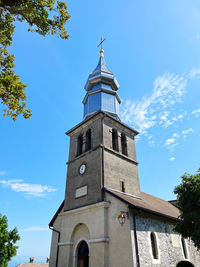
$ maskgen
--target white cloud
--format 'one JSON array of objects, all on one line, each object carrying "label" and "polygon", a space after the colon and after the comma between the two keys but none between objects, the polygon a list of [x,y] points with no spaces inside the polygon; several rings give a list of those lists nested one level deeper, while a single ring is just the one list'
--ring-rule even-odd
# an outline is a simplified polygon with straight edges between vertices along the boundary
[{"label": "white cloud", "polygon": [[195,80],[200,78],[200,68],[194,68],[188,73],[187,78],[191,80]]},{"label": "white cloud", "polygon": [[7,172],[5,171],[0,171],[0,176],[4,176]]},{"label": "white cloud", "polygon": [[166,139],[164,144],[163,146],[172,151],[173,151],[175,147],[179,144],[178,140],[180,137],[181,136],[177,133],[173,133],[171,138]]},{"label": "white cloud", "polygon": [[175,138],[170,138],[166,140],[165,145],[168,146],[174,143],[175,143]]},{"label": "white cloud", "polygon": [[197,40],[200,40],[200,33],[197,33],[195,37]]},{"label": "white cloud", "polygon": [[155,145],[155,141],[154,140],[150,140],[149,143],[149,144],[150,147],[154,147]]},{"label": "white cloud", "polygon": [[189,130],[182,130],[183,138],[186,139],[188,134],[193,133],[194,132],[192,128],[187,129]]},{"label": "white cloud", "polygon": [[194,37],[194,38],[188,40],[189,42],[189,44],[191,44],[195,41],[199,41],[200,39],[200,33],[197,33]]},{"label": "white cloud", "polygon": [[199,117],[200,115],[200,109],[195,109],[197,110],[193,110],[192,113],[193,115],[194,113],[196,117]]},{"label": "white cloud", "polygon": [[[187,73],[183,73],[182,75],[178,75],[166,73],[156,78],[153,84],[153,88],[151,94],[145,95],[139,100],[126,100],[122,102],[122,110],[121,114],[122,116],[122,120],[131,126],[139,131],[143,137],[148,138],[148,142],[149,146],[154,146],[155,142],[152,140],[152,130],[156,128],[170,128],[173,124],[173,127],[178,129],[179,124],[178,123],[190,118],[190,114],[182,108],[178,109],[176,104],[181,103],[184,99],[184,97],[187,92],[187,85],[189,81],[193,80],[200,79],[200,68],[193,68]],[[165,141],[160,140],[163,146],[171,150],[178,145],[182,137],[185,140],[187,136],[190,132],[185,134],[181,132],[180,133],[176,133],[170,137],[166,138]],[[200,116],[200,109],[197,109],[192,111],[192,112],[196,117]]]},{"label": "white cloud", "polygon": [[165,110],[164,112],[159,114],[160,120],[159,124],[164,125],[162,126],[167,127],[172,124],[174,123],[169,119],[168,118],[170,114],[171,113]]},{"label": "white cloud", "polygon": [[48,195],[48,193],[54,192],[58,190],[56,189],[46,185],[43,186],[43,185],[38,184],[24,183],[22,179],[16,179],[14,180],[0,180],[0,183],[7,187],[10,187],[13,191],[18,192],[23,192],[25,195],[37,197],[42,197]]},{"label": "white cloud", "polygon": [[122,109],[122,116],[123,120],[132,126],[137,128],[141,133],[145,133],[148,129],[153,127],[158,124],[160,124],[167,127],[175,121],[168,118],[172,115],[168,109],[177,102],[181,102],[183,96],[186,92],[186,88],[187,80],[183,74],[182,76],[166,73],[164,75],[157,77],[154,82],[154,86],[151,95],[147,95],[143,97],[140,101],[126,101]]},{"label": "white cloud", "polygon": [[175,147],[179,144],[179,141],[182,136],[183,140],[186,140],[187,136],[192,133],[194,132],[192,128],[190,128],[186,130],[182,130],[180,134],[178,133],[173,133],[171,137],[171,138],[166,139],[164,144],[163,146],[172,151],[173,151]]},{"label": "white cloud", "polygon": [[0,180],[0,183],[7,185],[9,184],[21,182],[24,180],[20,179],[14,179],[12,180],[7,180],[9,181],[4,180]]},{"label": "white cloud", "polygon": [[175,160],[175,157],[172,157],[168,160],[173,161]]},{"label": "white cloud", "polygon": [[183,114],[182,114],[172,117],[172,120],[175,121],[182,119],[184,117]]},{"label": "white cloud", "polygon": [[172,136],[172,137],[179,138],[181,136],[177,133],[174,133]]},{"label": "white cloud", "polygon": [[50,229],[47,227],[33,226],[32,227],[26,228],[22,230],[22,232],[37,231],[47,231]]},{"label": "white cloud", "polygon": [[193,130],[194,129],[190,128],[188,130],[184,130],[183,129],[182,134],[188,134],[193,132]]},{"label": "white cloud", "polygon": [[192,128],[190,128],[186,130],[182,130],[179,135],[179,133],[173,133],[171,137],[171,138],[166,139],[164,144],[163,146],[172,151],[173,151],[175,147],[179,144],[179,141],[182,136],[183,140],[186,140],[187,136],[192,133],[194,132]]}]

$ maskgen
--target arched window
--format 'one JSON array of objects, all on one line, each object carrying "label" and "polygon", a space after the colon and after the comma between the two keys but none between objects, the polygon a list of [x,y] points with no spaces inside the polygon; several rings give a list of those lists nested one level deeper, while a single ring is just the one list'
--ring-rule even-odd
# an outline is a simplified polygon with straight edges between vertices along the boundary
[{"label": "arched window", "polygon": [[121,136],[121,140],[122,154],[126,155],[127,156],[128,155],[127,148],[127,140],[125,134],[122,133]]},{"label": "arched window", "polygon": [[83,135],[81,135],[83,134],[79,135],[77,145],[77,156],[81,155],[83,151]]},{"label": "arched window", "polygon": [[182,237],[181,236],[181,240],[182,248],[185,259],[188,259],[188,252],[187,251],[185,239]]},{"label": "arched window", "polygon": [[150,236],[151,242],[152,254],[154,259],[158,259],[158,249],[156,237],[155,233],[151,232]]},{"label": "arched window", "polygon": [[113,150],[119,151],[118,140],[118,134],[117,130],[113,129],[112,130],[112,146]]},{"label": "arched window", "polygon": [[89,151],[91,148],[91,129],[89,129],[86,133],[86,149],[84,150]]},{"label": "arched window", "polygon": [[77,257],[77,267],[89,267],[89,249],[87,243],[85,241],[81,241],[79,245],[78,244]]}]

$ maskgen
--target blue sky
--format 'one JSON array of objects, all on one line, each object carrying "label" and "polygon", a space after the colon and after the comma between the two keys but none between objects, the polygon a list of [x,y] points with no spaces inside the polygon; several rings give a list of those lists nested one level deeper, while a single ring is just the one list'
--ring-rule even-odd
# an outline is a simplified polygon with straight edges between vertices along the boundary
[{"label": "blue sky", "polygon": [[0,117],[0,137],[1,143],[0,166],[0,212],[7,215],[10,228],[17,226],[21,236],[19,246],[18,255],[27,256],[49,256],[51,233],[48,229],[48,224],[64,197],[69,140],[65,132],[81,121],[83,114],[83,108],[82,103],[85,93],[83,88],[89,74],[97,65],[99,54],[97,46],[102,34],[106,39],[104,46],[106,63],[115,75],[120,85],[119,94],[122,100],[121,109],[121,119],[141,133],[137,140],[137,156],[139,163],[139,173],[142,190],[167,200],[174,199],[173,189],[180,181],[180,176],[185,172],[194,173],[200,166],[199,148],[200,144],[200,6],[199,1],[174,0],[162,1],[158,0],[134,1],[107,0],[95,1],[67,1],[71,18],[67,25],[70,39],[66,41],[50,36],[46,38],[26,31],[26,24],[17,23],[13,45],[10,50],[16,55],[16,71],[21,77],[22,81],[28,84],[27,88],[28,106],[34,112],[30,120],[19,118],[15,123],[9,118]]}]

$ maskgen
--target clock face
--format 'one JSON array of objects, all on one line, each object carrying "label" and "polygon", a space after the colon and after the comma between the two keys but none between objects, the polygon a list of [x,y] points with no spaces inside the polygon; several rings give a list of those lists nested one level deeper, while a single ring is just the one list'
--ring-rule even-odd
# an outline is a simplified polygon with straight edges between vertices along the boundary
[{"label": "clock face", "polygon": [[82,176],[85,172],[86,170],[86,164],[82,164],[79,169],[79,172]]}]

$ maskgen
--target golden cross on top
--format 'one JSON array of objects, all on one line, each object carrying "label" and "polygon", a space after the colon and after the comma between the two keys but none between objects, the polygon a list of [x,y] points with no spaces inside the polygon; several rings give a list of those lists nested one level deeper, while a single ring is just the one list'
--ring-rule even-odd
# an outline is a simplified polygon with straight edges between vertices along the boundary
[{"label": "golden cross on top", "polygon": [[107,39],[105,38],[103,39],[102,35],[100,41],[101,39],[101,41],[97,47],[101,46],[101,50],[102,48],[102,46],[103,42]]}]

